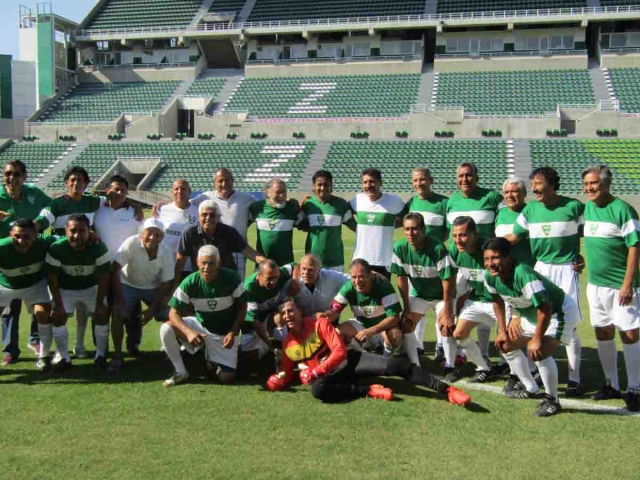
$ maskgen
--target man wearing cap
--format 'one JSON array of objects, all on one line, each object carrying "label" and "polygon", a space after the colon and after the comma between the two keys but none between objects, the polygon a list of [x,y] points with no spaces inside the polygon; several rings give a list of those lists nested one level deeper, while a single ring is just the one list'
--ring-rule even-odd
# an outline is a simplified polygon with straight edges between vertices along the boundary
[{"label": "man wearing cap", "polygon": [[[149,218],[144,222],[142,233],[127,238],[118,250],[113,265],[113,289],[115,297],[115,310],[111,329],[114,346],[114,355],[109,367],[110,371],[118,372],[123,364],[122,348],[123,334],[123,320],[126,326],[128,341],[137,348],[141,341],[142,333],[142,326],[154,318],[163,321],[168,317],[168,302],[172,293],[171,288],[174,275],[174,258],[172,250],[167,244],[162,242],[164,235],[163,225],[157,219]],[[142,317],[134,314],[142,301],[148,308],[142,311]]]}]

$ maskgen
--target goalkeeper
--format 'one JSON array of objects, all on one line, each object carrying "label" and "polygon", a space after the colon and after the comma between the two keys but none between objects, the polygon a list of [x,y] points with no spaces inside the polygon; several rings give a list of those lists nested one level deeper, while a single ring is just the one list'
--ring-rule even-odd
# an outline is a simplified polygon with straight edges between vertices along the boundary
[{"label": "goalkeeper", "polygon": [[322,317],[315,319],[303,317],[300,309],[290,297],[278,306],[278,311],[288,328],[288,333],[283,342],[283,350],[282,371],[270,377],[265,388],[272,391],[284,390],[293,379],[296,363],[300,368],[300,379],[303,384],[311,384],[311,392],[314,397],[325,402],[337,402],[362,397],[391,400],[393,396],[391,389],[379,385],[361,386],[358,382],[360,377],[391,376],[400,376],[414,384],[424,386],[447,396],[451,403],[464,406],[472,400],[466,393],[441,381],[419,368],[414,366],[405,358],[386,357],[354,350],[347,351],[345,344],[336,330],[326,318]]}]

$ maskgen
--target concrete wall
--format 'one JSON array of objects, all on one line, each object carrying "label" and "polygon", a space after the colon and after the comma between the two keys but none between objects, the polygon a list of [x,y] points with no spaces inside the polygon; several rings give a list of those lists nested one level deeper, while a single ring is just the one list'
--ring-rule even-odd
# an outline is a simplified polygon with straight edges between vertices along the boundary
[{"label": "concrete wall", "polygon": [[160,116],[156,115],[157,116],[135,116],[130,124],[125,127],[125,134],[128,139],[137,140],[142,140],[146,139],[146,135],[155,133],[156,134],[161,133],[160,126]]},{"label": "concrete wall", "polygon": [[601,68],[640,68],[640,52],[630,53],[606,53],[601,56]]},{"label": "concrete wall", "polygon": [[345,61],[329,62],[316,62],[274,65],[270,64],[245,64],[245,77],[253,78],[293,77],[319,75],[378,75],[382,72],[389,74],[409,74],[422,73],[422,60],[416,60],[404,61],[400,60],[394,61],[349,62]]},{"label": "concrete wall", "polygon": [[20,139],[25,133],[25,121],[20,119],[0,119],[0,138],[5,139],[9,138],[12,139]]},{"label": "concrete wall", "polygon": [[487,71],[513,71],[536,70],[577,69],[586,69],[588,64],[588,59],[587,55],[547,55],[525,56],[509,55],[507,56],[473,57],[465,56],[447,57],[449,58],[436,57],[434,64],[435,70],[439,72]]},{"label": "concrete wall", "polygon": [[105,124],[83,125],[60,125],[38,124],[33,124],[27,125],[26,134],[36,135],[40,139],[44,141],[57,141],[60,135],[74,135],[78,141],[84,142],[101,141],[106,141],[109,134],[119,133],[120,125],[119,120],[112,123]]},{"label": "concrete wall", "polygon": [[586,37],[586,30],[582,28],[554,28],[550,29],[520,29],[508,31],[502,30],[471,31],[461,32],[443,32],[438,34],[436,38],[436,46],[445,46],[448,39],[463,38],[471,38],[475,39],[490,38],[500,38],[504,39],[504,43],[515,43],[516,39],[529,38],[538,38],[546,36],[563,36],[572,35],[575,42],[584,42]]},{"label": "concrete wall", "polygon": [[594,137],[596,130],[605,128],[610,129],[618,129],[618,138],[640,138],[640,117],[636,116],[621,116],[618,112],[610,111],[600,112],[598,111],[581,119],[576,122],[576,136],[581,137]]},{"label": "concrete wall", "polygon": [[193,81],[197,76],[198,72],[194,66],[189,67],[165,68],[127,68],[129,67],[99,69],[94,67],[86,67],[78,69],[78,79],[80,83],[97,83],[120,82],[140,82],[151,81],[174,80],[184,80]]},{"label": "concrete wall", "polygon": [[173,138],[176,136],[178,129],[178,115],[179,103],[178,99],[174,98],[169,105],[163,112],[159,117],[160,121],[160,131],[164,136],[166,138]]}]

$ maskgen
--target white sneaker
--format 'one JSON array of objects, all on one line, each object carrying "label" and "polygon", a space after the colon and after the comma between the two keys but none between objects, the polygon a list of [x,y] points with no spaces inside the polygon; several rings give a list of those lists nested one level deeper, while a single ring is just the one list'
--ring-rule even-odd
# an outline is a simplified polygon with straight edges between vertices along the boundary
[{"label": "white sneaker", "polygon": [[170,388],[180,384],[187,383],[190,377],[188,373],[182,374],[175,373],[172,377],[164,381],[163,380],[162,386],[166,388]]}]

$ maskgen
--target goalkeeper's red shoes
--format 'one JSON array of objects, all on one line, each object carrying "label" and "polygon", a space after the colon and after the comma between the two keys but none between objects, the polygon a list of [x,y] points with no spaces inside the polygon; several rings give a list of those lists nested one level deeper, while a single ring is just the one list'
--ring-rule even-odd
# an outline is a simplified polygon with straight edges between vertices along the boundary
[{"label": "goalkeeper's red shoes", "polygon": [[471,402],[471,397],[464,391],[450,385],[447,389],[447,394],[449,402],[453,404],[458,405],[464,406]]},{"label": "goalkeeper's red shoes", "polygon": [[381,399],[387,401],[391,401],[393,398],[393,393],[391,389],[378,384],[370,386],[369,392],[367,394],[367,398],[377,399]]}]

